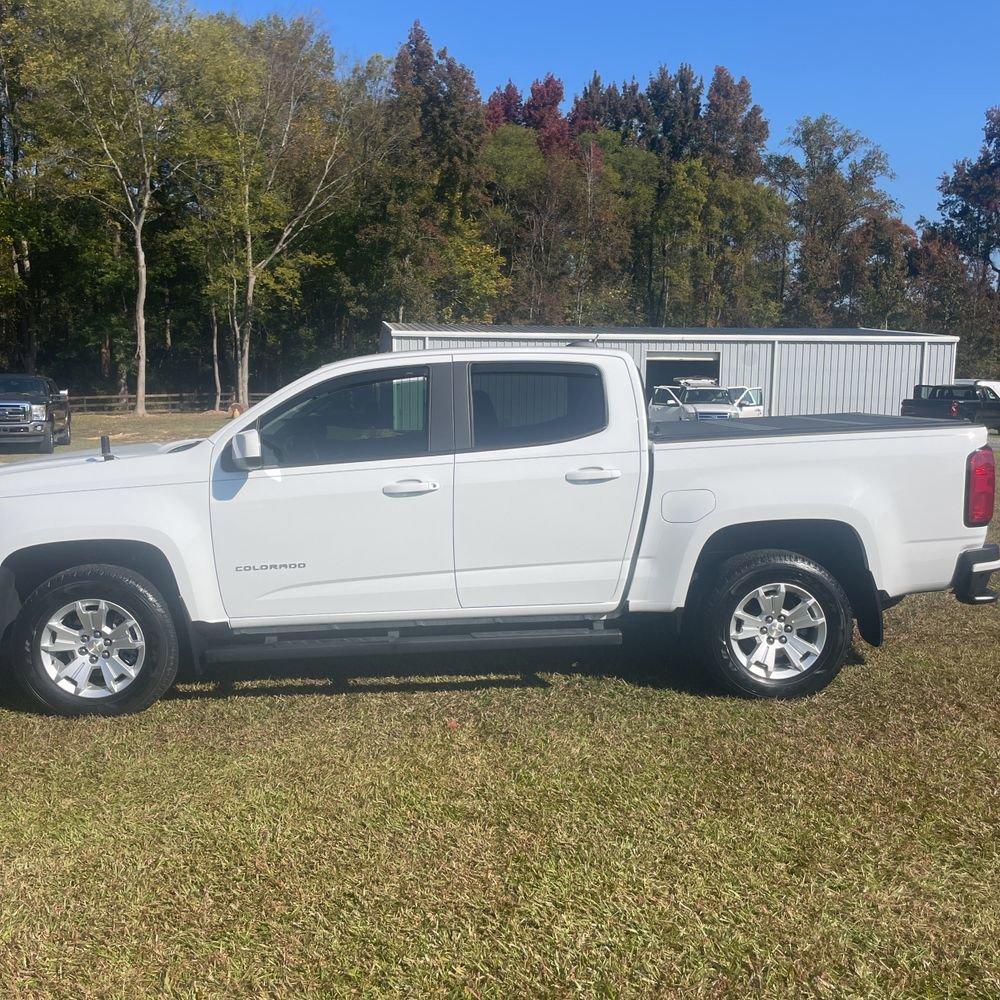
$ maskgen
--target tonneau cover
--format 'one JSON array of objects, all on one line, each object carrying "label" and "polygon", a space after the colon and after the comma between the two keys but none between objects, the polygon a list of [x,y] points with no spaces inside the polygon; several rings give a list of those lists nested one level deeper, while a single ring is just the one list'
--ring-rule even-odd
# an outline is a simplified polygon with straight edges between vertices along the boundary
[{"label": "tonneau cover", "polygon": [[854,413],[745,418],[723,420],[675,421],[659,425],[652,442],[668,444],[673,442],[733,438],[770,437],[816,434],[900,431],[921,431],[945,428],[958,429],[970,426],[954,420]]}]

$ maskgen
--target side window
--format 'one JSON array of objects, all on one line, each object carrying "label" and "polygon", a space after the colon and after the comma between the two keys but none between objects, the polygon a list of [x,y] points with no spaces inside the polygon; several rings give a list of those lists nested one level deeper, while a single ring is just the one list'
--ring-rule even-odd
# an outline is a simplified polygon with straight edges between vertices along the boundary
[{"label": "side window", "polygon": [[983,387],[981,390],[985,399],[991,402],[995,402],[1000,399],[994,391],[988,387]]},{"label": "side window", "polygon": [[292,400],[282,408],[261,418],[259,427],[264,467],[290,467],[391,459],[425,454],[429,451],[428,430],[429,368],[419,367],[346,376],[321,385]]},{"label": "side window", "polygon": [[607,424],[607,411],[604,388],[600,371],[595,365],[535,362],[505,363],[475,363],[471,367],[473,446],[478,449],[525,447],[548,444],[583,437],[603,430]]},{"label": "side window", "polygon": [[748,390],[743,402],[750,406],[761,406],[763,402],[762,394],[762,390],[758,388]]}]

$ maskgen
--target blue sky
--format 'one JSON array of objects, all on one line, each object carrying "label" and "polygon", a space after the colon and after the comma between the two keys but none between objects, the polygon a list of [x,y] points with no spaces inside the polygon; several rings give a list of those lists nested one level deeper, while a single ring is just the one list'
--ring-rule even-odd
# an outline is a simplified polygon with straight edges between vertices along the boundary
[{"label": "blue sky", "polygon": [[827,112],[876,141],[888,153],[896,178],[886,184],[908,222],[936,212],[938,178],[957,158],[977,153],[986,107],[1000,103],[1000,2],[894,2],[723,0],[703,4],[640,0],[629,2],[528,3],[521,0],[456,4],[433,0],[290,3],[286,0],[198,0],[201,9],[226,10],[248,18],[272,11],[288,15],[305,11],[318,19],[345,57],[394,53],[415,18],[423,23],[436,47],[444,47],[473,70],[484,96],[509,77],[524,89],[549,70],[564,80],[569,99],[597,68],[605,81],[636,77],[642,84],[661,62],[673,68],[685,60],[708,79],[717,63],[748,79],[770,122],[774,148],[797,117]]}]

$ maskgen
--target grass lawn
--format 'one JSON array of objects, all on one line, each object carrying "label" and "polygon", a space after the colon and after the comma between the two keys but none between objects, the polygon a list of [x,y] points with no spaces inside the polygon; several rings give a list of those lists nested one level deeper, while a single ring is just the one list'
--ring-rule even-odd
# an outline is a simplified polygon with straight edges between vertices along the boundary
[{"label": "grass lawn", "polygon": [[[911,598],[887,614],[887,645],[876,651],[857,643],[855,659],[829,691],[807,701],[770,705],[712,696],[685,663],[646,644],[576,660],[566,653],[341,662],[324,674],[227,672],[216,682],[182,686],[143,715],[121,720],[57,720],[26,714],[0,684],[0,997],[293,996],[989,997],[1000,993],[1000,614],[937,595]],[[79,418],[77,441],[100,432],[170,439],[206,430],[219,418],[88,418]]]}]

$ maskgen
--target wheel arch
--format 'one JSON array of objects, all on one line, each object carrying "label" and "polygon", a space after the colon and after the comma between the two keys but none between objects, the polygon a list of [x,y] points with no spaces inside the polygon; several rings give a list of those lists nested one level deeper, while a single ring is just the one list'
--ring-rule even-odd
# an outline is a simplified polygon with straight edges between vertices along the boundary
[{"label": "wheel arch", "polygon": [[[31,545],[10,553],[0,565],[0,576],[9,573],[12,578],[17,600],[22,605],[40,584],[55,574],[74,567],[91,564],[117,565],[140,574],[152,583],[163,595],[174,618],[183,653],[192,654],[191,619],[169,559],[161,549],[148,542],[123,539],[95,539],[89,540],[60,541]],[[16,615],[8,622],[0,622],[0,637],[8,630]]]},{"label": "wheel arch", "polygon": [[784,549],[803,555],[826,568],[838,581],[848,596],[861,635],[870,645],[879,646],[883,639],[882,605],[863,541],[855,528],[846,522],[830,519],[791,519],[759,521],[729,525],[720,529],[708,538],[699,554],[687,593],[684,608],[696,608],[711,585],[715,572],[730,557],[755,550]]}]

